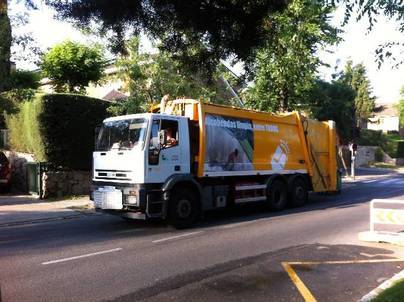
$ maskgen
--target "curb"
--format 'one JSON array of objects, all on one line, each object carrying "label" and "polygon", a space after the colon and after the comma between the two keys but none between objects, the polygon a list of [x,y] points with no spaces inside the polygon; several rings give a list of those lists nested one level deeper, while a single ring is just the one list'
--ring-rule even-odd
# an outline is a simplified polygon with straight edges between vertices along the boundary
[{"label": "curb", "polygon": [[61,220],[65,220],[70,219],[77,218],[81,216],[80,214],[76,214],[74,215],[62,216],[58,217],[46,218],[41,218],[29,220],[16,221],[12,222],[4,223],[0,224],[0,227],[19,226],[20,225],[32,224],[45,222]]},{"label": "curb", "polygon": [[381,242],[388,243],[400,246],[404,246],[404,233],[383,232],[377,231],[379,232],[373,231],[374,232],[368,231],[364,231],[366,232],[362,232],[358,233],[358,239],[362,241],[369,242]]},{"label": "curb", "polygon": [[99,213],[94,211],[86,210],[72,210],[74,214],[67,215],[55,217],[43,218],[31,219],[25,220],[15,221],[4,223],[0,223],[0,228],[3,227],[17,226],[31,224],[41,223],[54,221],[63,220],[68,220],[83,217],[81,216],[102,215]]},{"label": "curb", "polygon": [[370,292],[361,298],[358,302],[367,302],[371,301],[377,297],[380,293],[387,289],[391,287],[397,282],[400,280],[404,279],[404,270],[402,270],[402,271],[398,273],[388,280],[387,280],[374,289]]}]

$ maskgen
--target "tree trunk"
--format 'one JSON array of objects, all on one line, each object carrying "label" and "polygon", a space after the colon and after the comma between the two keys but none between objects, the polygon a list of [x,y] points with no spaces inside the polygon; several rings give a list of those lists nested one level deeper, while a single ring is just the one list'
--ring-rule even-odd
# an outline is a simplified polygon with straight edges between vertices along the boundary
[{"label": "tree trunk", "polygon": [[287,87],[283,87],[280,94],[280,107],[281,111],[286,112],[289,110],[288,93],[288,91]]},{"label": "tree trunk", "polygon": [[0,0],[0,92],[4,91],[6,88],[10,73],[10,52],[12,36],[11,35],[11,28],[10,21],[8,15],[8,11],[7,0]]}]

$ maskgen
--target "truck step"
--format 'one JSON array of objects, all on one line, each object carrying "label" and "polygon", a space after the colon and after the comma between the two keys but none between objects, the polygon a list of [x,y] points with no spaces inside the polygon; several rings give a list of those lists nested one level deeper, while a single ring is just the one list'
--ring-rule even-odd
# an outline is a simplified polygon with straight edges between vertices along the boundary
[{"label": "truck step", "polygon": [[253,185],[244,185],[236,186],[235,189],[237,191],[248,190],[252,190],[265,189],[267,186],[265,184],[261,185],[255,184]]},{"label": "truck step", "polygon": [[248,202],[263,201],[267,199],[267,197],[265,196],[259,196],[255,197],[252,197],[238,198],[234,200],[236,204],[237,203],[244,203]]}]

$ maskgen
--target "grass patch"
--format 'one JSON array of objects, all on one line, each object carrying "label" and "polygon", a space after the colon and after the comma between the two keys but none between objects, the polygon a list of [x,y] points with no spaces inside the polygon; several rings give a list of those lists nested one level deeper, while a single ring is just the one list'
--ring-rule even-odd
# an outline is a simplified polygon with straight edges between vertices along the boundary
[{"label": "grass patch", "polygon": [[384,291],[374,299],[373,298],[372,302],[391,302],[404,301],[404,280],[400,280],[391,287],[387,289]]}]

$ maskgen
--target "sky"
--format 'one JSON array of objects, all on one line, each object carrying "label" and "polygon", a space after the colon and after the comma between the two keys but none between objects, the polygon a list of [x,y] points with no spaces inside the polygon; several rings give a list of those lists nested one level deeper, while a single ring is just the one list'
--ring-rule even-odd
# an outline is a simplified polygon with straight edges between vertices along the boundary
[{"label": "sky", "polygon": [[[400,88],[404,86],[404,64],[397,69],[393,69],[391,64],[385,62],[379,70],[375,58],[375,50],[379,44],[392,40],[403,41],[404,37],[396,28],[397,25],[382,16],[378,18],[375,28],[369,33],[366,32],[367,24],[365,20],[358,22],[353,20],[343,28],[344,32],[342,35],[343,41],[338,46],[329,47],[325,50],[319,52],[319,56],[322,61],[330,65],[330,68],[322,67],[319,70],[319,74],[323,79],[330,80],[335,66],[340,70],[343,68],[347,60],[352,59],[354,64],[362,63],[366,66],[373,89],[373,93],[377,98],[377,103],[392,103],[397,102],[400,98]],[[46,49],[51,47],[55,44],[67,39],[92,44],[100,40],[95,37],[89,37],[84,35],[69,23],[56,20],[53,17],[54,11],[43,5],[39,5],[39,9],[29,13],[29,22],[24,28],[13,28],[14,32],[25,31],[29,31],[42,49]],[[334,25],[338,25],[342,21],[343,12],[340,8],[335,14],[332,21]],[[21,12],[26,9],[20,4],[17,4],[13,1],[10,8],[12,13]],[[30,69],[36,68],[33,64],[28,64],[25,62],[17,61],[17,68]],[[150,42],[145,38],[140,41],[143,45],[143,49],[147,51],[151,46]],[[238,72],[240,67],[236,67],[234,71]]]}]

